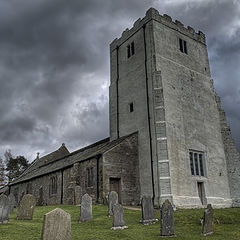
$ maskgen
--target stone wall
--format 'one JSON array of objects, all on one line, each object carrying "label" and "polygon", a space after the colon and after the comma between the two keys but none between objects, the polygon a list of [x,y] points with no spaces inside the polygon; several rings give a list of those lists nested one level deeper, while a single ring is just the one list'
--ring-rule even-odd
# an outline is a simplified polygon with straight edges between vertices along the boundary
[{"label": "stone wall", "polygon": [[[219,120],[218,108],[215,99],[215,95],[211,78],[205,35],[201,32],[196,33],[194,29],[190,27],[185,28],[181,22],[177,21],[173,22],[168,15],[161,16],[156,9],[149,9],[143,19],[138,19],[130,30],[126,29],[120,38],[113,41],[110,46],[111,56],[110,114],[110,138],[115,139],[138,130],[140,191],[141,195],[155,195],[155,204],[159,205],[167,198],[172,199],[176,207],[202,207],[198,190],[198,184],[201,183],[204,187],[204,195],[208,203],[212,203],[216,207],[231,207],[231,200],[228,179],[227,167]],[[206,175],[203,177],[191,175],[189,155],[189,149],[204,153],[206,165]],[[188,54],[180,52],[179,39],[186,41]],[[135,46],[135,54],[128,58],[127,53],[128,46],[133,42]],[[156,86],[154,82],[157,78],[161,80],[161,86]],[[134,111],[129,112],[129,103],[133,103]],[[217,187],[221,183],[221,192]]]},{"label": "stone wall", "polygon": [[139,176],[138,153],[138,134],[134,134],[125,140],[105,153],[104,152],[103,159],[103,198],[107,200],[110,189],[110,178],[120,179],[120,194],[119,198],[122,204],[127,205],[135,205],[140,203],[140,193]]},{"label": "stone wall", "polygon": [[218,105],[220,119],[221,127],[222,138],[223,140],[226,159],[227,159],[228,175],[229,180],[230,190],[231,197],[233,201],[233,207],[240,207],[240,155],[237,150],[236,147],[235,143],[232,137],[230,128],[227,124],[226,117],[224,110],[221,108],[221,104],[219,96],[216,93],[216,101]]},{"label": "stone wall", "polygon": [[[62,179],[61,175],[61,171],[60,171],[53,173],[36,178],[25,182],[19,183],[10,187],[10,192],[14,194],[17,202],[19,203],[23,195],[28,193],[33,195],[36,197],[38,206],[39,205],[48,205],[61,204],[61,179]],[[51,177],[56,177],[57,181],[57,192],[56,194],[52,194],[51,195],[49,186]],[[27,191],[27,188],[30,184],[31,186],[32,191]]]},{"label": "stone wall", "polygon": [[[215,94],[209,68],[207,49],[205,43],[193,39],[187,36],[181,31],[176,31],[158,22],[154,22],[153,35],[154,33],[156,60],[156,70],[161,73],[164,107],[159,115],[165,115],[166,127],[166,139],[167,143],[168,157],[170,168],[171,189],[174,204],[178,207],[201,207],[202,203],[199,196],[198,184],[201,183],[203,187],[203,194],[205,198],[205,203],[210,203],[215,207],[231,207],[231,200],[228,179],[227,166],[221,134],[221,130],[217,105],[215,99]],[[205,176],[191,175],[189,153],[190,150],[200,152],[204,155],[205,161]],[[180,51],[179,46],[179,39],[185,40],[187,44],[187,54]],[[161,185],[161,174],[160,176],[160,187]],[[218,188],[220,183],[221,189]],[[158,172],[161,173],[161,168]]]}]

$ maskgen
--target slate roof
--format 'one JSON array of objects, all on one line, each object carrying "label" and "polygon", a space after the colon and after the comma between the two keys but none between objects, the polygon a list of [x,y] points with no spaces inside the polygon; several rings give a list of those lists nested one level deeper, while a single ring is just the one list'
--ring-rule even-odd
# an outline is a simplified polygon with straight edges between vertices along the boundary
[{"label": "slate roof", "polygon": [[[17,183],[25,181],[44,175],[48,174],[52,172],[56,171],[72,166],[74,163],[84,161],[84,160],[92,158],[105,152],[109,150],[115,146],[120,143],[132,134],[130,134],[130,135],[122,137],[111,142],[109,138],[107,138],[93,144],[78,150],[71,153],[66,156],[50,161],[46,162],[45,164],[41,165],[36,164],[35,166],[31,166],[35,164],[34,163],[20,176],[8,185],[13,185]],[[44,158],[54,153],[49,154],[41,158]]]}]

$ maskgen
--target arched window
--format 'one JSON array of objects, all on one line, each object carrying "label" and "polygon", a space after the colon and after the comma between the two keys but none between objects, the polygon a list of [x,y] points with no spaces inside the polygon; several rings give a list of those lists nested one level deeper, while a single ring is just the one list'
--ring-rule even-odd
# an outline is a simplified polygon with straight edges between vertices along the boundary
[{"label": "arched window", "polygon": [[58,193],[57,192],[57,178],[58,177],[54,176],[50,178],[49,189],[49,193],[50,195]]}]

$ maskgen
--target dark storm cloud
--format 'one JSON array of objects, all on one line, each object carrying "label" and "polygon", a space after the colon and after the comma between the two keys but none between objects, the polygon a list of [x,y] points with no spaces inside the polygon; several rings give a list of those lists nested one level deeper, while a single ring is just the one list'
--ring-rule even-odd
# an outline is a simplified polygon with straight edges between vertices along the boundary
[{"label": "dark storm cloud", "polygon": [[[38,150],[42,153],[51,151],[60,146],[61,142],[65,142],[70,149],[79,147],[104,137],[108,136],[108,102],[107,95],[109,76],[109,42],[115,37],[121,33],[130,17],[135,18],[141,9],[144,12],[148,4],[135,1],[107,1],[101,2],[96,0],[84,1],[46,0],[36,1],[22,0],[20,5],[17,0],[0,1],[0,68],[1,72],[0,77],[1,84],[0,93],[0,110],[1,122],[0,126],[1,154],[9,147],[17,154],[26,154],[30,156]],[[116,24],[109,24],[114,20]]]},{"label": "dark storm cloud", "polygon": [[233,1],[150,1],[127,0],[118,1],[80,0],[67,1],[63,0],[41,0],[37,1],[23,0],[9,0],[0,2],[0,117],[0,156],[8,148],[12,149],[15,154],[23,154],[28,157],[32,158],[38,150],[42,154],[53,151],[64,141],[71,151],[82,146],[108,136],[108,96],[109,74],[109,44],[114,38],[119,37],[125,28],[130,28],[135,20],[144,16],[146,10],[153,5],[158,9],[161,14],[166,13],[188,25],[193,26],[196,30],[200,29],[207,34],[212,72],[217,91],[221,97],[234,133],[234,137],[239,140],[239,112],[235,106],[239,103],[239,73],[235,70],[239,64],[239,9]]}]

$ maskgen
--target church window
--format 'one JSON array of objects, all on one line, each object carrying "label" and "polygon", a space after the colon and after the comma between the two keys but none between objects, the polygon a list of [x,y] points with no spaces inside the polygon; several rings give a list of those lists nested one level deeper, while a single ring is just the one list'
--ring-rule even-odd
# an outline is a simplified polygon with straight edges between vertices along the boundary
[{"label": "church window", "polygon": [[192,151],[190,151],[189,154],[190,164],[191,174],[194,176],[206,176],[205,166],[204,155],[202,152]]},{"label": "church window", "polygon": [[135,52],[134,42],[131,42],[131,44],[127,45],[127,57],[129,58],[136,53]]},{"label": "church window", "polygon": [[32,194],[32,183],[28,183],[27,186],[26,190],[26,194]]},{"label": "church window", "polygon": [[127,57],[130,58],[131,56],[131,52],[130,45],[128,45],[127,48]]},{"label": "church window", "polygon": [[129,105],[129,111],[132,112],[134,111],[133,103],[131,102]]},{"label": "church window", "polygon": [[93,167],[89,168],[87,170],[87,186],[89,187],[93,187],[94,179],[94,174]]},{"label": "church window", "polygon": [[54,176],[50,178],[49,191],[49,195],[57,194],[57,178],[58,177]]},{"label": "church window", "polygon": [[184,40],[180,38],[179,39],[179,48],[182,53],[188,54],[187,47],[187,42]]}]

